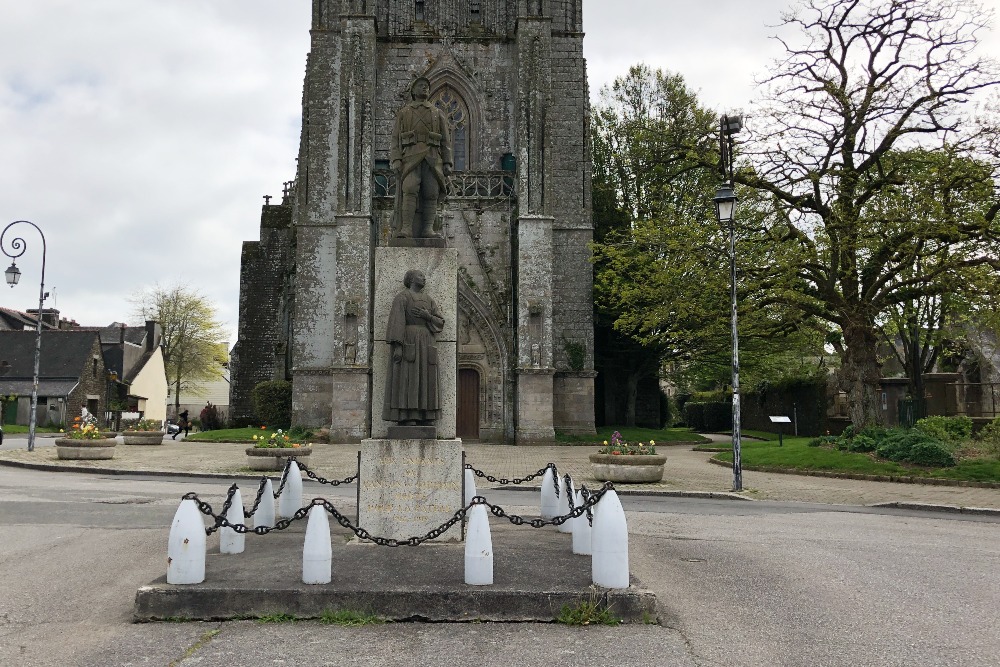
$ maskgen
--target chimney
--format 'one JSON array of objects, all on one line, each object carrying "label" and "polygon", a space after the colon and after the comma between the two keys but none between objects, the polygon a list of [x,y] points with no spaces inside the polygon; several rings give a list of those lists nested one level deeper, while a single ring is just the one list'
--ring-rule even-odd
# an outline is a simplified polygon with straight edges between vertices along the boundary
[{"label": "chimney", "polygon": [[158,322],[152,320],[148,320],[145,322],[146,332],[146,344],[145,349],[147,352],[156,349],[160,344],[162,335],[162,331]]},{"label": "chimney", "polygon": [[[57,329],[59,328],[59,310],[52,308],[46,308],[41,311],[41,319],[43,323]],[[39,311],[38,309],[29,309],[24,312],[33,317],[38,317]]]},{"label": "chimney", "polygon": [[121,322],[120,327],[120,344],[124,350],[126,334],[126,324]]}]

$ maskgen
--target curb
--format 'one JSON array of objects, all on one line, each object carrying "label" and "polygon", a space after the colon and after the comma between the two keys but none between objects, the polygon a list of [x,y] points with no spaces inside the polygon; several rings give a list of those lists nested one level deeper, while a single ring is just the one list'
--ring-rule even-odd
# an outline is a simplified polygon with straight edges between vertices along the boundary
[{"label": "curb", "polygon": [[[757,500],[734,492],[700,491],[645,489],[635,489],[623,488],[616,486],[614,491],[620,496],[680,497],[715,499],[725,499],[755,502]],[[530,491],[537,492],[540,487],[536,486],[491,486],[489,490],[514,491]]]},{"label": "curb", "polygon": [[963,507],[924,503],[908,502],[888,502],[869,505],[869,507],[878,508],[889,508],[911,510],[934,511],[963,514],[990,516],[1000,516],[1000,509],[968,507]]},{"label": "curb", "polygon": [[[906,476],[884,475],[869,475],[863,474],[775,467],[767,466],[751,466],[743,465],[741,469],[751,471],[806,476],[836,478],[866,481],[904,483],[934,486],[945,486],[996,489],[1000,489],[1000,483],[990,482],[980,482],[968,480],[953,480],[949,479]],[[733,463],[719,460],[713,456],[707,460],[713,464],[731,468]]]}]

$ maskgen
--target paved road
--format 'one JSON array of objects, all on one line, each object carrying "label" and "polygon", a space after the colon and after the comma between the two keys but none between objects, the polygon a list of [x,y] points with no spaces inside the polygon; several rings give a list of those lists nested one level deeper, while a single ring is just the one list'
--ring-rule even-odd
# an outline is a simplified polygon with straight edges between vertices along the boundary
[{"label": "paved road", "polygon": [[[995,568],[1000,556],[1000,519],[992,517],[809,504],[673,498],[627,498],[632,572],[658,596],[663,625],[608,628],[569,628],[555,625],[449,624],[400,624],[348,629],[309,622],[262,625],[254,622],[130,624],[135,589],[163,574],[167,526],[181,494],[192,489],[207,499],[221,499],[228,482],[165,478],[119,477],[0,468],[0,665],[37,666],[176,665],[180,667],[291,665],[568,665],[791,666],[1000,665],[1000,644],[994,619],[1000,584]],[[535,498],[531,492],[486,493],[513,511],[531,511]],[[324,490],[322,494],[350,504],[353,489]],[[293,553],[288,566],[299,565]]]}]

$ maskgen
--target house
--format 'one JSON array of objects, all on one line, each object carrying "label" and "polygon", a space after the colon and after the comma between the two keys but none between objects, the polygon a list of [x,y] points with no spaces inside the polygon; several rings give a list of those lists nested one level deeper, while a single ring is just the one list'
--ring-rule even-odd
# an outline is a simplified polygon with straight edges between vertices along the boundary
[{"label": "house", "polygon": [[109,384],[113,407],[129,413],[139,413],[146,419],[162,421],[166,419],[166,407],[168,391],[162,344],[162,329],[156,321],[146,321],[143,326],[128,326],[122,323],[114,323],[99,330],[103,359],[110,375]]},{"label": "house", "polygon": [[[63,330],[44,327],[41,334],[41,353],[39,357],[37,425],[65,425],[80,414],[83,404],[92,414],[102,414],[107,404],[108,386],[108,374],[102,353],[99,333],[95,330],[75,328]],[[18,395],[18,401],[9,403],[5,421],[25,425],[29,423],[37,334],[35,330],[0,330],[0,395]]]},{"label": "house", "polygon": [[182,386],[180,393],[179,408],[174,411],[173,384],[169,388],[169,400],[171,416],[175,416],[179,412],[188,411],[191,419],[198,419],[202,409],[209,403],[216,407],[222,424],[228,423],[230,384],[229,355],[229,342],[220,342],[218,346],[218,352],[216,356],[220,364],[220,376],[214,380],[202,382],[192,382],[190,387]]}]

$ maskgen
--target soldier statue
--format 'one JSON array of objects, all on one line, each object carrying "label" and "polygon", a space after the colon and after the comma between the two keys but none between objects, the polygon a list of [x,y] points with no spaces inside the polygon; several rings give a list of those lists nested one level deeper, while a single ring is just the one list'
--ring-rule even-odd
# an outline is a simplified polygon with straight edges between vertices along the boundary
[{"label": "soldier statue", "polygon": [[397,238],[438,238],[433,228],[439,199],[447,193],[447,179],[453,168],[452,146],[449,123],[444,113],[428,101],[430,86],[428,79],[419,76],[410,86],[411,101],[401,108],[397,114],[392,134],[390,156],[391,166],[397,177],[397,192],[392,234]]}]

